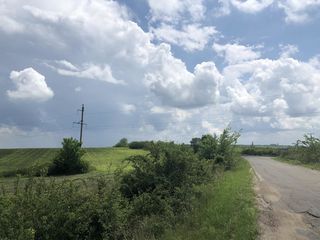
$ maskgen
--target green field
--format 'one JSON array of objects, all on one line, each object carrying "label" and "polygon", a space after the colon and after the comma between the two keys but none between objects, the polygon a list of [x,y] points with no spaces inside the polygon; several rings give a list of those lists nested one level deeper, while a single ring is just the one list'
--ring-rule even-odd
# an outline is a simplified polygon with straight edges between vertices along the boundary
[{"label": "green field", "polygon": [[35,149],[0,149],[0,176],[14,176],[17,171],[27,169],[37,164],[42,165],[50,164],[57,153],[58,149],[39,149],[33,148]]},{"label": "green field", "polygon": [[124,166],[125,166],[123,160],[133,155],[147,154],[145,150],[137,150],[125,148],[88,148],[87,150],[86,148],[86,153],[84,156],[84,160],[87,160],[95,170],[95,171],[100,172],[112,172],[118,168]]},{"label": "green field", "polygon": [[[58,149],[51,148],[47,149],[0,149],[0,176],[10,175],[14,175],[18,170],[22,170],[27,169],[33,166],[40,165],[47,165],[51,163],[56,155],[58,151]],[[118,167],[119,167],[123,164],[123,160],[132,155],[145,154],[145,150],[136,150],[125,148],[87,148],[85,154],[83,158],[89,162],[94,171],[101,172],[114,171]]]},{"label": "green field", "polygon": [[[16,176],[20,171],[25,172],[34,166],[47,166],[52,162],[58,151],[59,150],[54,148],[44,149],[39,148],[35,149],[0,149],[0,185],[10,192],[14,187],[15,183],[17,180]],[[83,158],[90,163],[91,170],[89,173],[58,177],[57,178],[61,180],[67,179],[70,180],[81,179],[99,176],[103,174],[113,173],[118,168],[127,166],[124,160],[128,157],[133,155],[146,154],[146,150],[137,150],[125,148],[87,148]],[[23,176],[20,180],[20,185],[28,178]]]}]

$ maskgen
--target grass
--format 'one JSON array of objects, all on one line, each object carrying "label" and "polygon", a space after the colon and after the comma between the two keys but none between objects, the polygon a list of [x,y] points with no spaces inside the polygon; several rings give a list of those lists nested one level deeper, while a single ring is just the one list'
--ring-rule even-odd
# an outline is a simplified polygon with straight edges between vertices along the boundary
[{"label": "grass", "polygon": [[[58,151],[58,149],[51,148],[47,149],[0,149],[0,176],[10,173],[14,174],[18,170],[27,169],[35,165],[47,165],[51,163],[56,155]],[[95,171],[100,172],[113,171],[117,168],[123,165],[123,160],[132,155],[143,154],[147,152],[143,150],[136,150],[125,148],[87,148],[83,159],[89,162]]]},{"label": "grass", "polygon": [[303,166],[304,167],[315,170],[320,170],[320,163],[302,163],[301,161],[297,160],[293,160],[281,157],[277,157],[273,158],[273,159],[286,163],[293,165]]},{"label": "grass", "polygon": [[137,150],[126,148],[88,148],[87,150],[86,148],[86,153],[84,156],[84,160],[88,161],[93,168],[98,172],[112,172],[118,168],[124,166],[123,160],[133,155],[147,154],[145,150]]},{"label": "grass", "polygon": [[233,239],[240,240],[245,240],[256,239],[258,233],[257,220],[257,211],[255,207],[255,196],[252,187],[252,176],[248,162],[242,159],[235,170],[226,172],[219,180],[212,184],[202,186],[200,190],[204,193],[204,196],[190,215],[180,224],[173,230],[168,231],[161,240],[203,240],[207,239],[224,240],[229,240]]},{"label": "grass", "polygon": [[31,149],[0,149],[0,176],[11,175],[15,175],[16,172],[23,169],[28,169],[34,165],[39,164],[43,165],[50,164],[57,153],[58,149],[38,149],[35,148]]},{"label": "grass", "polygon": [[[14,187],[17,181],[16,174],[18,170],[27,169],[35,165],[47,165],[52,162],[58,151],[58,149],[0,149],[0,187],[2,186],[6,190],[11,191]],[[89,162],[93,170],[88,173],[65,176],[55,177],[58,181],[69,180],[77,180],[94,178],[103,175],[112,173],[119,167],[129,168],[123,163],[126,158],[133,155],[146,154],[146,150],[137,150],[125,148],[87,148],[83,159]],[[23,183],[26,181],[27,177],[21,177],[20,181],[20,185],[23,186]],[[12,177],[3,177],[7,175]]]}]

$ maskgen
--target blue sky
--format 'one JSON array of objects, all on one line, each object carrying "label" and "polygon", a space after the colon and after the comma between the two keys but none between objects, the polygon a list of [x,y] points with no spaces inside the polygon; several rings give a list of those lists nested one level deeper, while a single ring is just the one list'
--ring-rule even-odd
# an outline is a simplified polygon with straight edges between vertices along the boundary
[{"label": "blue sky", "polygon": [[172,0],[168,1],[146,0],[115,1],[97,0],[40,1],[2,0],[0,4],[0,147],[58,147],[63,137],[78,137],[79,127],[71,123],[80,119],[78,108],[85,103],[85,120],[88,125],[84,129],[84,146],[110,146],[123,136],[131,140],[145,140],[156,139],[189,142],[191,138],[207,133],[220,133],[227,125],[242,132],[240,143],[268,144],[272,143],[291,144],[305,133],[320,134],[320,53],[318,44],[320,40],[320,0],[301,1],[289,0]]}]

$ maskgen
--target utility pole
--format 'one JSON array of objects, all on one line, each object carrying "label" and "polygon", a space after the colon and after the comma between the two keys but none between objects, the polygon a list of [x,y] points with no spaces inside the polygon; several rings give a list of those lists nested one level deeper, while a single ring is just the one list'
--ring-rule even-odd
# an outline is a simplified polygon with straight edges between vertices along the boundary
[{"label": "utility pole", "polygon": [[78,111],[81,111],[81,120],[78,122],[74,122],[74,124],[79,124],[80,126],[80,144],[82,147],[83,139],[82,141],[83,137],[83,126],[88,124],[84,123],[84,105],[83,103],[81,109],[78,109]]}]

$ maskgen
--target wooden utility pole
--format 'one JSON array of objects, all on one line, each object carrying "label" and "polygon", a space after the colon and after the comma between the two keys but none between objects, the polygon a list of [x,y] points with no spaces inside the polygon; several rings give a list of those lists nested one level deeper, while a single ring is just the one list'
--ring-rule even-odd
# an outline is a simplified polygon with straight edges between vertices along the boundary
[{"label": "wooden utility pole", "polygon": [[83,126],[87,124],[84,123],[84,105],[83,103],[81,109],[78,109],[78,111],[81,111],[81,120],[78,122],[74,122],[74,124],[79,124],[80,126],[80,140],[79,140],[82,147],[83,139]]}]

